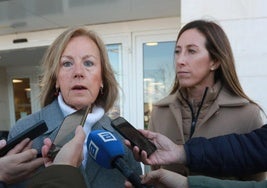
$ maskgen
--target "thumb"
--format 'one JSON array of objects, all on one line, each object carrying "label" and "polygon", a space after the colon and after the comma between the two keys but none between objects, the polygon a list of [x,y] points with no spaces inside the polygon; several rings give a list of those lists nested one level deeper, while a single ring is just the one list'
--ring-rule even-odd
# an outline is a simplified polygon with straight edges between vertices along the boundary
[{"label": "thumb", "polygon": [[75,142],[80,143],[84,144],[83,143],[85,139],[85,135],[86,136],[84,131],[82,127],[82,126],[79,125],[76,129],[75,132],[75,137],[74,138]]}]

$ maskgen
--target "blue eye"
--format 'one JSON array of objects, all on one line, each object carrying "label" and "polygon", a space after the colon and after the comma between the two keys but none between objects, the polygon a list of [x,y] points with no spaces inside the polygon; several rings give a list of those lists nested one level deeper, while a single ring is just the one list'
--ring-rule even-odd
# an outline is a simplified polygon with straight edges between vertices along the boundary
[{"label": "blue eye", "polygon": [[84,66],[89,67],[94,65],[95,64],[91,61],[88,60],[84,61],[83,65],[84,63]]},{"label": "blue eye", "polygon": [[63,67],[69,67],[73,65],[73,63],[69,61],[66,61],[62,63]]}]

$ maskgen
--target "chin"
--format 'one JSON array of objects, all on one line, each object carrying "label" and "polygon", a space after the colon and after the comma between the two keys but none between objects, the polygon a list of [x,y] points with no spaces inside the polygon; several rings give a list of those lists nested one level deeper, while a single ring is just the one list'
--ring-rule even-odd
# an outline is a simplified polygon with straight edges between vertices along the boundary
[{"label": "chin", "polygon": [[81,109],[88,106],[88,104],[91,104],[88,102],[83,102],[81,103],[72,103],[72,105],[70,105],[71,107],[77,110]]}]

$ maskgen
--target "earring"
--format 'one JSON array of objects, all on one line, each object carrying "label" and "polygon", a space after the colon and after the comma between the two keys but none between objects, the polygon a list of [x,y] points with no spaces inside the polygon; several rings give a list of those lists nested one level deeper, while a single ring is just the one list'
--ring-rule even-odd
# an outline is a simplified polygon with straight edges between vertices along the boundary
[{"label": "earring", "polygon": [[104,92],[103,91],[103,87],[104,89],[103,83],[101,83],[100,90],[100,94],[104,95],[103,94]]},{"label": "earring", "polygon": [[54,95],[57,96],[59,95],[59,89],[60,91],[59,87],[56,87]]}]

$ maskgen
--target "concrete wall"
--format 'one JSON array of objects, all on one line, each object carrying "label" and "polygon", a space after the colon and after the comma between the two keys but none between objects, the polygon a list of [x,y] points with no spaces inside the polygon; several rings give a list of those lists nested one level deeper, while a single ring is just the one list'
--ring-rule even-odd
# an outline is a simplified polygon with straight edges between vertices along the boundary
[{"label": "concrete wall", "polygon": [[263,0],[223,0],[225,1],[217,0],[203,0],[199,1],[193,0],[181,0],[181,19],[182,25],[195,19],[205,18],[217,21],[223,28],[227,34],[231,43],[236,61],[236,67],[243,88],[248,95],[262,106],[267,113],[267,95],[265,94],[266,90],[267,76],[267,39],[266,35],[267,31],[267,1]]}]

